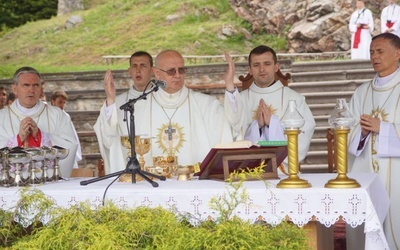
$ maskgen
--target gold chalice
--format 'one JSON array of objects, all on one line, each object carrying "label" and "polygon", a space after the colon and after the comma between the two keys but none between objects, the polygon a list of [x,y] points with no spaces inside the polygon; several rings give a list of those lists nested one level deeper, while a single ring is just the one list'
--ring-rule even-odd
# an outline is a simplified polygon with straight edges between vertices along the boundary
[{"label": "gold chalice", "polygon": [[[134,143],[135,143],[135,151],[138,156],[139,154],[139,159],[140,169],[144,169],[145,165],[145,161],[143,155],[149,152],[151,148],[151,141],[149,137],[144,137],[140,135],[136,135]],[[128,149],[127,157],[131,157],[131,146],[129,138],[129,136],[121,136],[121,142],[122,146]],[[120,180],[123,182],[127,182],[131,181],[131,174],[125,174],[121,175]],[[141,176],[137,176],[136,179],[138,181],[142,180]]]},{"label": "gold chalice", "polygon": [[143,155],[149,152],[151,148],[151,142],[150,138],[146,137],[143,137],[139,135],[140,136],[135,136],[135,151],[139,156],[139,162],[142,170],[145,166],[145,163]]}]

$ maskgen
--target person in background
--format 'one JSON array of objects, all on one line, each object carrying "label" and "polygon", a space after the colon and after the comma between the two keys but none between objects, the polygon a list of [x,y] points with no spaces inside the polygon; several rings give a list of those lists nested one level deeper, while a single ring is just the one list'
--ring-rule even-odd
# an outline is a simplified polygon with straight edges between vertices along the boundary
[{"label": "person in background", "polygon": [[14,73],[12,89],[17,98],[13,103],[0,111],[0,147],[17,147],[15,146],[25,147],[58,146],[69,149],[69,155],[64,159],[59,161],[62,177],[69,177],[71,173],[78,144],[70,118],[58,108],[44,104],[40,99],[43,89],[43,82],[41,74],[35,69],[31,67],[21,67]]},{"label": "person in background", "polygon": [[[56,90],[52,92],[51,99],[51,105],[58,107],[67,115],[70,117],[68,113],[66,112],[65,111],[65,106],[68,100],[68,96],[65,91],[61,90]],[[81,148],[80,143],[78,143],[78,147],[77,150],[74,164],[73,168],[78,168],[78,162],[82,160],[82,152]],[[79,139],[78,135],[73,124],[72,123],[74,130],[75,136],[77,141],[79,142]]]},{"label": "person in background", "polygon": [[[249,62],[249,74],[253,75],[254,81],[249,88],[239,93],[233,82],[235,67],[233,60],[227,53],[225,55],[229,65],[225,77],[226,87],[224,105],[227,116],[237,139],[243,138],[254,143],[260,140],[275,141],[286,141],[286,137],[280,121],[286,110],[290,100],[295,100],[296,104],[298,110],[305,120],[305,125],[301,128],[302,132],[299,135],[299,162],[305,159],[311,141],[316,124],[312,114],[306,102],[305,97],[285,86],[279,80],[275,82],[275,74],[279,69],[279,65],[275,51],[271,48],[264,45],[260,45],[251,51],[248,58]],[[287,166],[287,157],[284,161],[284,165]],[[287,170],[280,168],[281,172],[286,172]]]},{"label": "person in background", "polygon": [[[356,89],[349,103],[349,109],[355,117],[357,121],[356,125],[351,130],[349,136],[349,171],[353,173],[366,172],[378,174],[385,185],[390,198],[390,206],[389,211],[384,223],[384,231],[391,250],[400,249],[400,197],[397,192],[400,190],[400,183],[398,179],[400,176],[400,70],[398,65],[400,57],[400,39],[397,35],[390,33],[382,33],[372,38],[371,47],[370,45],[371,58],[371,62],[376,74],[372,81],[369,81],[363,84]],[[349,237],[348,241],[359,244],[365,242],[362,240],[353,240]],[[347,249],[363,249],[363,245],[351,246]]]},{"label": "person in background", "polygon": [[12,104],[16,98],[15,94],[11,92],[10,92],[7,97],[7,104],[8,106]]},{"label": "person in background", "polygon": [[166,50],[159,53],[155,59],[155,66],[152,66],[152,58],[146,53],[134,53],[131,58],[129,72],[134,81],[134,86],[126,93],[113,100],[115,89],[114,83],[107,73],[104,82],[107,98],[100,112],[100,116],[94,127],[99,140],[103,158],[112,155],[112,164],[105,165],[106,173],[123,170],[126,165],[126,149],[123,153],[117,146],[121,147],[120,137],[128,134],[126,127],[131,127],[124,122],[124,112],[118,111],[122,105],[143,92],[151,78],[152,72],[157,80],[166,82],[166,87],[148,95],[146,100],[139,100],[134,104],[135,114],[135,135],[144,135],[154,139],[151,143],[151,150],[143,156],[148,167],[153,164],[153,157],[163,157],[176,156],[179,165],[191,165],[202,161],[213,146],[219,143],[232,142],[232,136],[230,127],[226,120],[222,104],[214,97],[190,90],[184,85],[186,70],[182,54],[174,50]]},{"label": "person in background", "polygon": [[[104,161],[105,172],[108,174],[121,169],[121,167],[126,165],[127,148],[126,150],[121,143],[120,138],[121,135],[128,135],[127,128],[124,119],[125,113],[119,107],[127,102],[140,96],[146,88],[152,77],[153,58],[150,54],[144,51],[137,51],[130,56],[128,72],[133,82],[132,87],[127,91],[118,95],[116,93],[116,88],[113,76],[110,70],[106,71],[104,79],[104,87],[106,95],[106,99],[100,110],[100,114],[94,126],[94,129],[98,139],[101,156]],[[144,109],[147,100],[140,100],[134,104],[135,110]],[[111,155],[117,156],[111,162]],[[136,124],[139,120],[135,120]]]},{"label": "person in background", "polygon": [[395,0],[388,0],[389,5],[382,10],[381,15],[381,33],[392,33],[398,35],[396,36],[400,36],[400,6],[395,3]]},{"label": "person in background", "polygon": [[370,55],[369,51],[372,35],[371,35],[374,29],[374,22],[373,18],[372,13],[369,9],[365,8],[365,3],[361,0],[356,1],[356,9],[351,16],[349,24],[349,29],[351,33],[351,59],[363,59],[370,60]]},{"label": "person in background", "polygon": [[6,103],[7,97],[7,93],[5,88],[1,86],[0,87],[0,109],[2,109],[6,106],[7,102]]}]

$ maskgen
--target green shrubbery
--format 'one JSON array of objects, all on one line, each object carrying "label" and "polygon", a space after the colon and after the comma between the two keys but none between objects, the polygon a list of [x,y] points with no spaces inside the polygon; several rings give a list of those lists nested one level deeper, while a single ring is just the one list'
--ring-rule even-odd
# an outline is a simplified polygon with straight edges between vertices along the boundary
[{"label": "green shrubbery", "polygon": [[58,207],[55,203],[39,190],[35,189],[21,189],[21,198],[16,207],[14,212],[6,212],[0,209],[0,238],[2,246],[11,249],[97,249],[200,249],[307,249],[305,231],[289,223],[282,223],[275,227],[269,226],[261,223],[255,224],[232,216],[233,209],[242,201],[246,194],[240,182],[229,182],[226,196],[214,199],[210,205],[219,212],[220,218],[216,221],[204,221],[195,226],[189,223],[192,215],[181,215],[159,207],[155,208],[141,207],[129,209],[121,209],[110,203],[97,209],[92,209],[88,203],[82,203],[67,209]]}]

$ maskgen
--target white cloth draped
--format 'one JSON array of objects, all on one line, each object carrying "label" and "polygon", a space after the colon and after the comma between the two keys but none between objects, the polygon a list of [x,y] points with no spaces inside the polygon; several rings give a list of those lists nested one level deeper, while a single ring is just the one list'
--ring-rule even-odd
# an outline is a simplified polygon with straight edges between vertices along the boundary
[{"label": "white cloth draped", "polygon": [[[168,156],[168,141],[165,131],[170,121],[177,131],[174,134],[174,142],[173,146],[177,148],[175,154],[178,158],[179,165],[191,165],[202,161],[213,146],[220,143],[232,142],[232,133],[228,121],[226,120],[223,107],[219,100],[214,97],[190,90],[184,86],[178,93],[170,94],[161,89],[148,95],[146,100],[140,100],[134,104],[135,134],[152,138],[150,152],[144,155],[145,166],[153,166],[153,156]],[[111,118],[107,120],[105,105],[101,108],[99,117],[94,128],[99,141],[100,149],[103,158],[105,162],[105,167],[106,173],[111,173],[116,171],[123,170],[126,164],[127,150],[122,147],[120,141],[120,135],[128,135],[126,123],[122,120],[124,116],[123,111],[116,110],[129,99],[133,98],[140,93],[131,89],[128,94],[128,99],[126,93],[122,94],[117,97],[113,108]]]},{"label": "white cloth draped", "polygon": [[[303,226],[314,219],[329,228],[342,217],[345,222],[353,228],[365,224],[365,244],[367,250],[388,249],[386,240],[382,228],[382,224],[388,210],[389,200],[381,179],[375,174],[350,174],[349,177],[357,180],[360,184],[361,188],[344,189],[324,188],[325,183],[329,180],[335,178],[337,174],[302,174],[298,177],[309,181],[311,188],[289,189],[276,188],[276,184],[281,180],[247,181],[242,184],[248,195],[247,199],[234,210],[232,215],[251,222],[261,219],[272,225],[277,225],[289,217],[296,226]],[[145,181],[138,182],[134,184],[125,182],[114,182],[107,192],[105,199],[113,202],[118,208],[131,208],[139,206],[154,207],[160,206],[181,214],[190,214],[190,220],[194,225],[209,218],[216,219],[220,214],[216,211],[211,209],[209,203],[211,199],[227,193],[227,184],[221,181],[205,180],[178,181],[174,179],[168,179],[164,181],[159,181],[159,188],[154,188]],[[64,208],[76,205],[80,202],[88,202],[93,209],[99,208],[103,202],[105,188],[114,179],[112,178],[81,187],[79,183],[81,179],[52,183],[38,186],[36,187],[56,201],[57,205]],[[0,192],[2,208],[7,211],[12,210],[19,199],[16,194],[17,188],[2,188]],[[281,179],[287,176],[280,176]]]},{"label": "white cloth draped", "polygon": [[48,136],[51,144],[50,146],[58,145],[58,146],[69,149],[69,155],[64,159],[59,161],[61,173],[62,177],[69,177],[71,173],[75,158],[77,149],[79,143],[75,137],[74,128],[70,119],[61,109],[51,106],[39,101],[35,107],[31,109],[25,109],[20,106],[17,100],[8,107],[0,110],[0,147],[11,146],[13,147],[18,146],[16,138],[19,132],[20,122],[23,119],[30,116],[37,124],[42,133],[42,146],[43,144],[43,138]]},{"label": "white cloth draped", "polygon": [[[358,88],[351,99],[349,107],[358,122],[354,128],[350,131],[349,144],[349,164],[351,172],[374,172],[373,162],[377,163],[378,168],[375,168],[385,185],[391,201],[390,210],[385,222],[385,233],[389,243],[390,249],[399,249],[400,245],[400,212],[400,196],[396,194],[400,189],[400,184],[397,180],[400,175],[400,90],[400,71],[398,70],[392,79],[383,85],[379,86],[375,85],[377,77],[372,81],[365,83]],[[376,137],[375,144],[372,143],[374,138],[371,134],[367,137],[364,146],[361,150],[357,150],[361,135],[361,128],[359,123],[359,119],[362,114],[377,115],[381,121],[380,130]],[[371,154],[374,149],[377,154]],[[350,157],[353,155],[357,157]]]}]

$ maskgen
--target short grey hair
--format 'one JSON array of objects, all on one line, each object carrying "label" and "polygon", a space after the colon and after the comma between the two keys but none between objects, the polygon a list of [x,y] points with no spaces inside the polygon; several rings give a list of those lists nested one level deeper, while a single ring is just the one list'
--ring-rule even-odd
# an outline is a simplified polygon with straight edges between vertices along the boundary
[{"label": "short grey hair", "polygon": [[42,85],[44,83],[43,79],[41,75],[37,70],[33,68],[28,66],[25,66],[20,68],[14,73],[13,78],[13,84],[16,85],[17,85],[19,80],[19,76],[22,74],[36,74],[39,78]]}]

